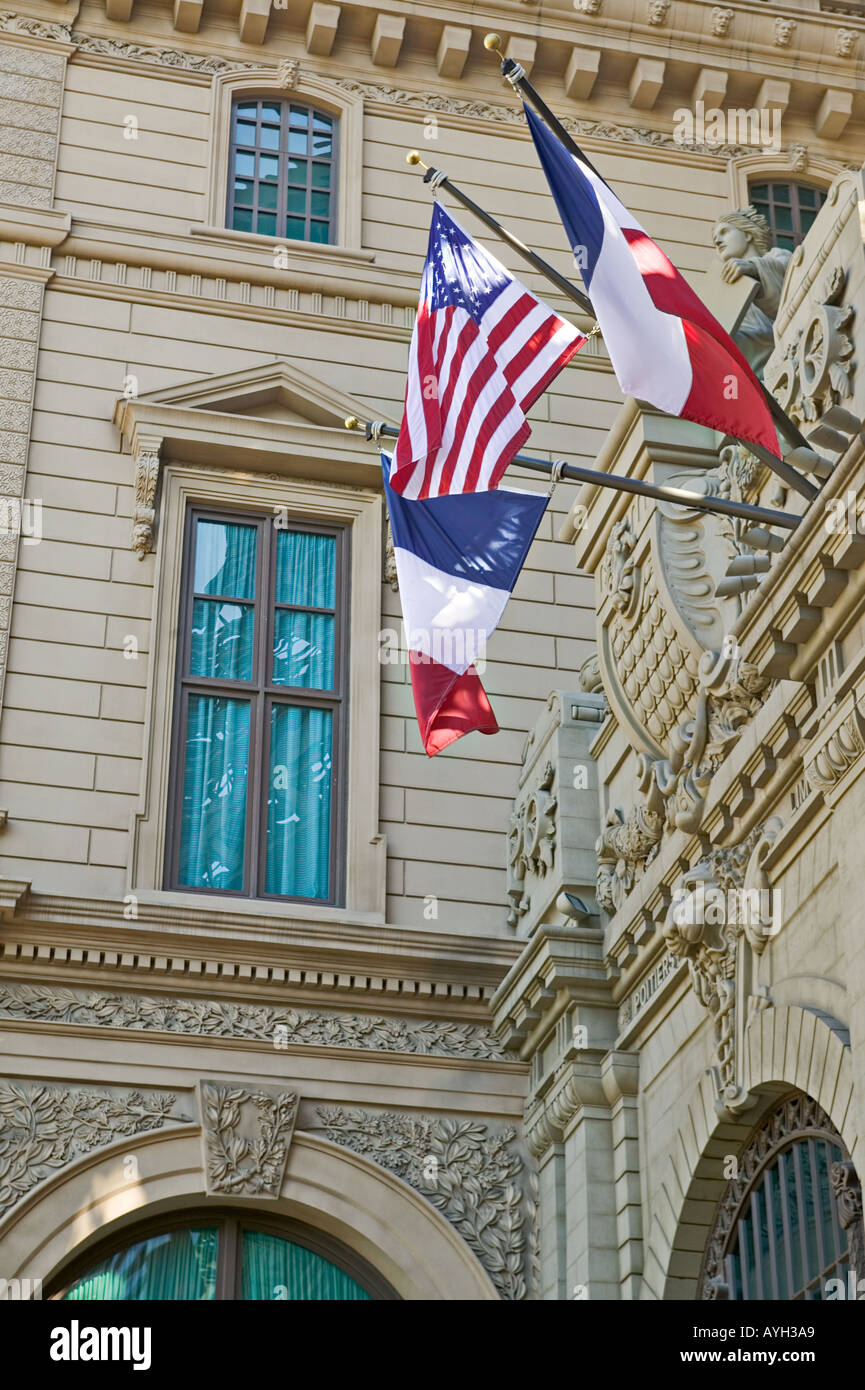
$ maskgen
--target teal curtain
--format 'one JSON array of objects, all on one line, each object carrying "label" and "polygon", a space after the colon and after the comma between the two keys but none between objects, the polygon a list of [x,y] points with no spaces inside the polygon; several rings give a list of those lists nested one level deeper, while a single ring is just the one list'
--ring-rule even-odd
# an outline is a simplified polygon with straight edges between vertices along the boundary
[{"label": "teal curtain", "polygon": [[276,607],[274,632],[273,683],[326,690],[333,688],[335,619],[334,613],[309,613],[297,609],[334,609],[336,580],[335,564],[336,542],[334,536],[282,531],[277,536],[276,604],[290,607]]},{"label": "teal curtain", "polygon": [[273,683],[325,690],[333,689],[334,671],[334,617],[326,614],[316,614],[288,609],[276,609],[273,662]]},{"label": "teal curtain", "polygon": [[215,1298],[218,1234],[215,1229],[206,1228],[198,1230],[185,1229],[154,1236],[120,1251],[98,1264],[71,1287],[63,1297],[68,1300],[170,1300],[209,1301]]},{"label": "teal curtain", "polygon": [[[199,597],[194,598],[189,675],[251,681],[253,674],[255,578],[257,538],[256,526],[200,520],[195,525],[194,588],[196,595],[213,594],[221,597],[212,599]],[[249,602],[223,602],[227,598]]]},{"label": "teal curtain", "polygon": [[333,609],[335,604],[335,567],[336,537],[282,530],[277,535],[276,603],[280,604]]},{"label": "teal curtain", "polygon": [[269,786],[267,812],[266,893],[311,898],[327,898],[330,894],[330,825],[332,770],[332,710],[276,704],[271,711]]},{"label": "teal curtain", "polygon": [[250,706],[248,701],[193,694],[188,699],[179,877],[182,886],[201,887],[232,891],[243,891],[250,728]]},{"label": "teal curtain", "polygon": [[296,1244],[264,1232],[244,1231],[242,1239],[242,1299],[247,1300],[370,1300],[370,1296],[353,1278],[321,1256]]}]

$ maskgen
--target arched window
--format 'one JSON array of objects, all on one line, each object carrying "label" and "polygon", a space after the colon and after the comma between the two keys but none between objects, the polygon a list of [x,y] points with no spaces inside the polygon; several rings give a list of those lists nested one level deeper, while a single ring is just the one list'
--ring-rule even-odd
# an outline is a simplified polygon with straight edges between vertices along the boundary
[{"label": "arched window", "polygon": [[295,1223],[263,1222],[243,1214],[229,1215],[204,1211],[173,1222],[169,1219],[136,1227],[75,1261],[57,1282],[49,1297],[64,1300],[140,1301],[145,1300],[194,1301],[233,1300],[346,1301],[394,1299],[394,1292],[366,1261],[328,1237]]},{"label": "arched window", "polygon": [[705,1254],[701,1282],[701,1297],[749,1301],[818,1301],[837,1296],[832,1280],[841,1280],[846,1294],[848,1271],[862,1260],[861,1215],[839,1201],[841,1193],[856,1185],[855,1173],[838,1131],[815,1101],[800,1093],[785,1100],[758,1129],[737,1161],[737,1170],[722,1198]]},{"label": "arched window", "polygon": [[288,100],[241,97],[232,103],[230,166],[228,194],[227,226],[235,230],[322,244],[335,241],[336,142],[338,122],[334,116],[315,107]]},{"label": "arched window", "polygon": [[749,185],[750,200],[756,210],[764,215],[769,225],[773,245],[791,251],[795,249],[805,237],[826,197],[825,190],[816,186],[778,181],[754,183]]}]

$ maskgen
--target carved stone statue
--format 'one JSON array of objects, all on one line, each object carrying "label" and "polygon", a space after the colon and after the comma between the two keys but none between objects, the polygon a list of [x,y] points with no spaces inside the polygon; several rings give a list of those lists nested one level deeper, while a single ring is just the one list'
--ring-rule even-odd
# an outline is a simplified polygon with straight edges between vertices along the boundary
[{"label": "carved stone statue", "polygon": [[723,215],[716,223],[713,232],[713,243],[724,265],[722,274],[725,281],[732,283],[744,275],[759,281],[759,293],[748,309],[737,331],[733,336],[754,371],[760,373],[775,346],[773,324],[779,306],[780,296],[791,252],[771,245],[769,228],[766,220],[752,205]]}]

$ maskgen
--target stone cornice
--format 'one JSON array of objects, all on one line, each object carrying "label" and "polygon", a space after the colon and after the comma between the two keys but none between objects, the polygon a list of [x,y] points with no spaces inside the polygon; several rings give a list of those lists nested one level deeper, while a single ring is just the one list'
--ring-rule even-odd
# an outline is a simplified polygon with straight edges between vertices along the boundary
[{"label": "stone cornice", "polygon": [[137,918],[124,920],[124,904],[30,895],[23,884],[16,886],[17,914],[10,899],[0,940],[3,959],[19,966],[60,966],[92,978],[93,971],[152,987],[153,980],[229,981],[256,992],[264,985],[300,995],[308,991],[351,998],[356,1008],[359,996],[377,996],[404,1010],[406,998],[447,1011],[456,1004],[486,1016],[485,1000],[493,992],[520,952],[519,941],[401,929],[373,924],[345,914],[341,921],[327,920],[327,914],[303,921],[280,916],[253,918],[234,911],[222,911],[216,926],[211,910],[136,902]]}]

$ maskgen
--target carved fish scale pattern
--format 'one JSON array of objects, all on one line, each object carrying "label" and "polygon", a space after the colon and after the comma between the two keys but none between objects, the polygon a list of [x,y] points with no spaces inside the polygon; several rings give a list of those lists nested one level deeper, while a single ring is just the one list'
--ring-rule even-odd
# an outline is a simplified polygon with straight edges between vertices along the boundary
[{"label": "carved fish scale pattern", "polygon": [[696,693],[698,662],[692,654],[683,650],[671,618],[663,611],[657,588],[652,580],[647,584],[641,616],[631,628],[617,614],[610,626],[611,647],[621,685],[631,707],[653,739],[663,745],[673,730],[682,720]]}]

